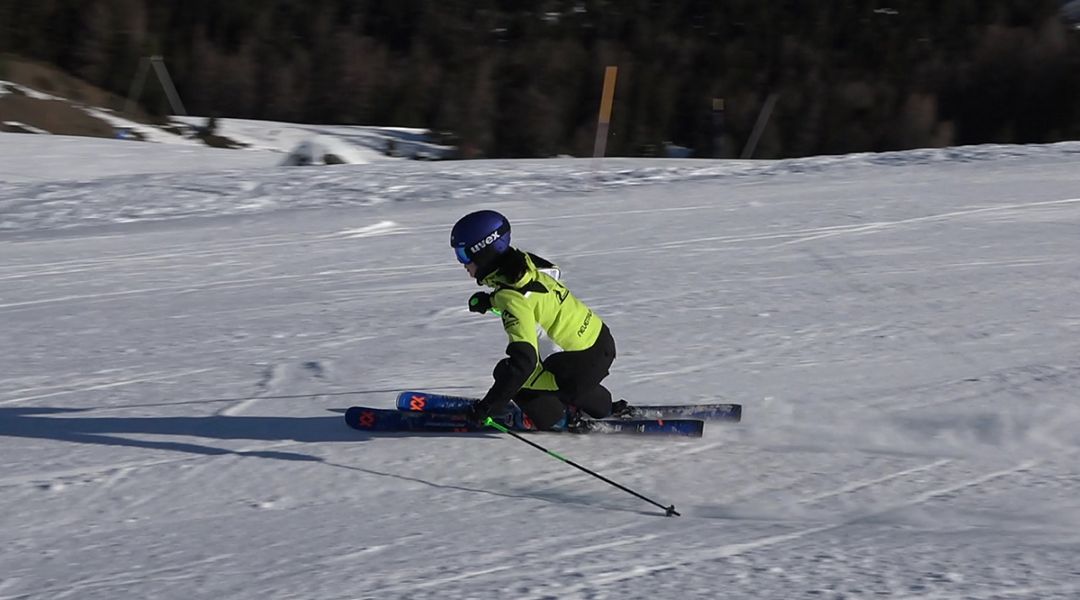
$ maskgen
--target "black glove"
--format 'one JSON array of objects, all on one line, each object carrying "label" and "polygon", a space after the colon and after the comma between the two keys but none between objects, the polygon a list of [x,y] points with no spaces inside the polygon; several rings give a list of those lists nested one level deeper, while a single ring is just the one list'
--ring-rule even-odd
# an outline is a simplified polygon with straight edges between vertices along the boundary
[{"label": "black glove", "polygon": [[482,426],[487,417],[491,416],[491,406],[482,400],[473,403],[467,413],[467,419],[472,423]]},{"label": "black glove", "polygon": [[490,294],[486,292],[476,292],[469,298],[469,311],[483,314],[488,312],[492,307]]}]

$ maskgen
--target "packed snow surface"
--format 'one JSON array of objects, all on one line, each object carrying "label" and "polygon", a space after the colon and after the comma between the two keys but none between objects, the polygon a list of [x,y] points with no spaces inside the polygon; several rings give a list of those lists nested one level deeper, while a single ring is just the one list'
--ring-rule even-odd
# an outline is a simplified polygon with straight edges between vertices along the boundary
[{"label": "packed snow surface", "polygon": [[[0,143],[0,599],[48,599],[731,598],[1076,599],[1080,586],[1080,144],[989,146],[778,161],[606,160],[405,162],[299,169],[274,166],[278,154],[11,134]],[[709,424],[701,440],[535,434],[529,439],[682,512],[677,518],[499,433],[367,435],[344,427],[340,412],[352,404],[391,408],[396,391],[409,388],[482,395],[506,342],[497,320],[468,313],[465,300],[476,289],[447,246],[450,226],[465,212],[482,208],[502,210],[513,222],[515,243],[561,264],[567,284],[609,324],[620,348],[609,387],[634,403],[729,401],[745,405],[742,424]]]}]

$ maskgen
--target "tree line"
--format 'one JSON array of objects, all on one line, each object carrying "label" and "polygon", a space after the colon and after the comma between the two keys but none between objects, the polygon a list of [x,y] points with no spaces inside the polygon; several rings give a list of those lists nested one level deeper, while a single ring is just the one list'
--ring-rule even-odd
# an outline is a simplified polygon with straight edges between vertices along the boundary
[{"label": "tree line", "polygon": [[[120,95],[126,95],[143,56],[162,55],[191,114],[299,122],[423,127],[452,133],[465,156],[520,157],[591,154],[604,66],[620,67],[607,154],[627,156],[654,155],[666,142],[688,147],[697,156],[738,157],[768,96],[776,94],[775,108],[754,156],[770,158],[978,143],[1030,143],[1080,139],[1080,35],[1061,20],[1059,0],[827,0],[819,3],[794,0],[195,0],[168,2],[149,0],[0,0],[0,51],[46,61]],[[162,91],[151,85],[140,100],[156,115],[169,110]]]}]

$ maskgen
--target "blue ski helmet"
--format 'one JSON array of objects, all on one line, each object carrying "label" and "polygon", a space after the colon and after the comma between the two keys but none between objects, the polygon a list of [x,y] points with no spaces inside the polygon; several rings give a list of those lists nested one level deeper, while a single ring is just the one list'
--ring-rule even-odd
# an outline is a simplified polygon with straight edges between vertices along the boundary
[{"label": "blue ski helmet", "polygon": [[460,219],[453,227],[450,238],[450,244],[454,251],[459,262],[463,264],[474,263],[483,270],[498,256],[510,249],[511,229],[509,221],[499,213],[488,209],[468,214]]}]

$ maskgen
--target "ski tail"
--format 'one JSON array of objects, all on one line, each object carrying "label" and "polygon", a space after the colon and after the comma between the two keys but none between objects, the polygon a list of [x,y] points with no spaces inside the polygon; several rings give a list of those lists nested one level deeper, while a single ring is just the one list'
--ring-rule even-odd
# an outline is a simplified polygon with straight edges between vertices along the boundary
[{"label": "ski tail", "polygon": [[587,421],[587,433],[616,434],[638,434],[695,437],[702,437],[704,429],[704,421],[697,419],[600,419]]},{"label": "ski tail", "polygon": [[741,404],[716,404],[678,405],[633,405],[633,410],[628,416],[632,418],[642,419],[651,418],[691,418],[716,421],[741,422],[742,408]]}]

